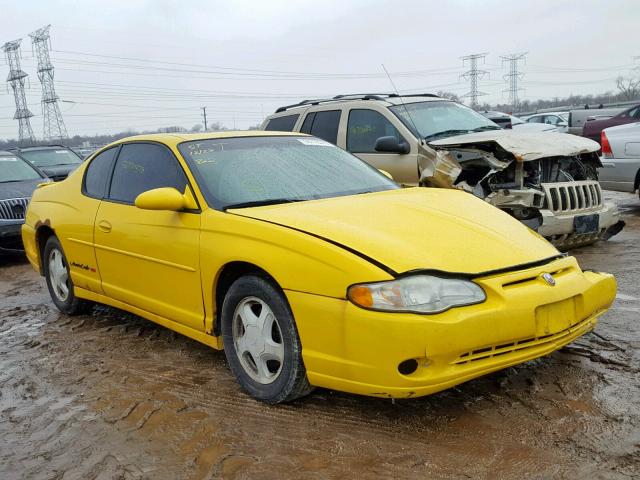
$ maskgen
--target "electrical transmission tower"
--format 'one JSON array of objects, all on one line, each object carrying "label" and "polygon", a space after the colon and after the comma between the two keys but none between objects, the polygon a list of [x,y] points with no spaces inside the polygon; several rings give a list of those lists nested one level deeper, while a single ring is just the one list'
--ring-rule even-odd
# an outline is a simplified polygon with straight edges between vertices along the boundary
[{"label": "electrical transmission tower", "polygon": [[53,84],[53,67],[49,53],[50,39],[49,34],[50,24],[29,34],[35,55],[38,60],[38,77],[42,86],[42,116],[44,120],[44,128],[43,137],[46,141],[58,138],[67,138],[67,130],[64,125],[58,102],[59,97]]},{"label": "electrical transmission tower", "polygon": [[461,75],[464,78],[470,82],[470,91],[462,96],[470,98],[470,106],[476,110],[478,106],[478,97],[487,94],[478,90],[478,80],[482,78],[489,73],[485,70],[478,70],[478,60],[482,60],[484,64],[484,59],[489,53],[481,53],[479,54],[474,54],[463,57],[462,58],[464,66],[469,61],[469,70]]},{"label": "electrical transmission tower", "polygon": [[7,42],[3,45],[2,49],[5,53],[7,62],[9,66],[9,74],[6,81],[11,85],[14,95],[16,110],[13,118],[18,120],[19,130],[19,138],[20,142],[28,140],[32,142],[36,140],[29,120],[33,115],[29,110],[27,106],[25,90],[26,77],[29,76],[21,69],[20,60],[20,47],[21,39]]},{"label": "electrical transmission tower", "polygon": [[58,102],[59,97],[56,95],[54,84],[54,68],[51,62],[49,53],[50,43],[50,34],[49,32],[51,25],[47,25],[29,34],[31,38],[34,53],[37,58],[38,68],[38,76],[42,86],[42,97],[41,101],[44,126],[43,127],[43,138],[46,140],[67,138],[67,133]]},{"label": "electrical transmission tower", "polygon": [[509,88],[503,91],[508,92],[508,102],[511,106],[513,110],[516,110],[519,104],[518,92],[524,90],[518,87],[518,81],[522,78],[523,74],[519,72],[518,65],[519,60],[526,61],[525,57],[528,52],[519,53],[501,56],[503,66],[506,61],[509,65],[509,72],[502,77],[509,83]]}]

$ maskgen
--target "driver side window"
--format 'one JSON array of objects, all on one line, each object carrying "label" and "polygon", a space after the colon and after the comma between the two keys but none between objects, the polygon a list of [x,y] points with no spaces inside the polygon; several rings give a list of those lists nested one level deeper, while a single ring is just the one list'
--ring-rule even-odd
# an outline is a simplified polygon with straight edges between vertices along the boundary
[{"label": "driver side window", "polygon": [[112,178],[109,199],[119,202],[133,204],[138,195],[148,190],[165,187],[172,187],[183,193],[188,182],[183,170],[174,156],[167,148],[161,145],[149,143],[133,143],[123,145],[117,159]]},{"label": "driver side window", "polygon": [[375,149],[376,140],[381,137],[390,136],[395,137],[400,142],[404,142],[404,139],[390,121],[377,111],[366,109],[352,109],[349,114],[347,130],[347,138],[346,143],[347,151],[354,153],[378,153]]}]

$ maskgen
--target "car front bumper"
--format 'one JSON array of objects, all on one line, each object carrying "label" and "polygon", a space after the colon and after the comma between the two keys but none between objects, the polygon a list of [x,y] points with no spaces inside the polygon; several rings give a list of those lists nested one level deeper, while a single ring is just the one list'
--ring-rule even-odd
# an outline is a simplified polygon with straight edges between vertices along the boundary
[{"label": "car front bumper", "polygon": [[[542,221],[541,225],[537,228],[537,232],[546,238],[558,248],[568,248],[592,243],[603,237],[608,229],[620,222],[620,214],[616,206],[613,202],[604,202],[602,206],[587,211],[555,212],[546,209],[540,210]],[[581,216],[586,216],[589,215],[598,215],[598,224],[596,230],[588,233],[580,233],[576,231],[575,224],[575,218]]]},{"label": "car front bumper", "polygon": [[25,220],[13,220],[9,221],[3,219],[0,223],[0,253],[10,253],[22,251],[21,228]]},{"label": "car front bumper", "polygon": [[[573,258],[569,257],[554,261],[544,266],[475,280],[487,292],[487,300],[481,304],[453,309],[437,315],[398,314],[368,311],[357,307],[344,299],[337,299],[290,291],[286,293],[295,317],[303,348],[302,353],[309,380],[312,385],[365,395],[393,398],[405,398],[432,394],[485,374],[549,354],[594,328],[599,316],[605,312],[615,298],[616,282],[612,275],[592,272],[582,272]],[[408,361],[414,361],[415,370],[408,374],[399,373],[399,364]],[[555,286],[548,285],[540,276],[550,272],[556,280]]]}]

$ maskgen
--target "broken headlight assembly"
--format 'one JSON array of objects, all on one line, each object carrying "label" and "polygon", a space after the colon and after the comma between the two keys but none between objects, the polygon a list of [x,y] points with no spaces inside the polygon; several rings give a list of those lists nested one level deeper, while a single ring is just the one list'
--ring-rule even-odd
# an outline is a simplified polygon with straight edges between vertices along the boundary
[{"label": "broken headlight assembly", "polygon": [[481,303],[486,300],[486,295],[483,289],[475,283],[468,280],[456,278],[446,278],[423,274],[415,274],[389,281],[357,284],[350,286],[347,292],[348,299],[357,306],[371,310],[395,312],[407,312],[425,314],[433,314],[443,312],[451,308]]}]

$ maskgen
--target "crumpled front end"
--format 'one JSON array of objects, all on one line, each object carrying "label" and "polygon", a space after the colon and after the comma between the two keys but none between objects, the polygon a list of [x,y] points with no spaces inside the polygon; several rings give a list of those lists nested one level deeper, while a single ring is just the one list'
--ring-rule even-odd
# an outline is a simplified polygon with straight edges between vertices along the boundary
[{"label": "crumpled front end", "polygon": [[552,149],[541,149],[536,153],[512,152],[507,150],[497,142],[484,141],[477,144],[467,142],[453,143],[453,138],[450,145],[436,146],[435,155],[425,148],[421,148],[419,156],[420,184],[426,186],[463,189],[507,212],[546,238],[559,248],[566,249],[591,243],[601,239],[607,239],[619,232],[624,226],[616,206],[611,202],[605,202],[597,178],[600,161],[596,148],[582,148],[572,152],[564,146],[562,153],[554,155]]}]

